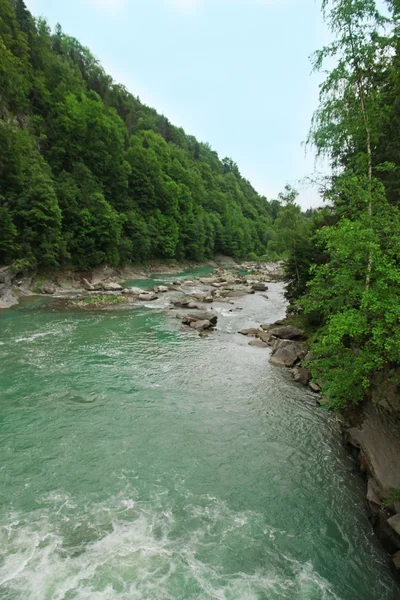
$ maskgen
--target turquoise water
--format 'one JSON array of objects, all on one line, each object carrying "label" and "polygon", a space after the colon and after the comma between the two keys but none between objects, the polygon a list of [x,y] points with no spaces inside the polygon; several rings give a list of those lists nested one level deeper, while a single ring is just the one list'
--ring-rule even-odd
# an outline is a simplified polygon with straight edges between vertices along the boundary
[{"label": "turquoise water", "polygon": [[167,599],[276,600],[395,600],[400,594],[389,569],[389,561],[374,538],[363,509],[363,486],[340,442],[336,423],[328,413],[315,408],[315,396],[293,383],[287,372],[268,365],[269,350],[248,347],[248,339],[236,334],[239,329],[284,316],[284,303],[279,285],[271,283],[268,300],[261,295],[244,297],[235,307],[218,306],[219,330],[206,340],[182,326],[168,311],[166,297],[147,307],[81,312],[63,309],[52,300],[30,299],[19,307],[0,313],[0,598],[7,600],[96,600]]}]

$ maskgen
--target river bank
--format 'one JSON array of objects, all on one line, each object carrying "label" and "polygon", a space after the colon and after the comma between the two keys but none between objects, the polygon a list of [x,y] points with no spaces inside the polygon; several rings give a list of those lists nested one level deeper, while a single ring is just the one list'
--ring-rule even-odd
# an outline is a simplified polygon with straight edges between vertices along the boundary
[{"label": "river bank", "polygon": [[[163,275],[177,274],[195,269],[208,268],[213,269],[224,266],[238,267],[239,263],[230,257],[217,254],[214,259],[200,263],[171,261],[167,263],[158,261],[154,261],[139,265],[130,265],[116,269],[105,266],[97,268],[91,271],[79,272],[68,270],[62,270],[45,273],[34,273],[14,272],[12,267],[0,267],[0,309],[5,309],[17,305],[20,299],[32,295],[80,296],[84,297],[86,292],[91,291],[109,292],[120,291],[122,287],[113,290],[111,285],[130,280],[141,280],[148,279],[158,274]],[[278,263],[268,263],[270,272],[276,270],[281,276],[281,268]],[[250,269],[259,263],[245,262],[241,263],[244,269]]]}]

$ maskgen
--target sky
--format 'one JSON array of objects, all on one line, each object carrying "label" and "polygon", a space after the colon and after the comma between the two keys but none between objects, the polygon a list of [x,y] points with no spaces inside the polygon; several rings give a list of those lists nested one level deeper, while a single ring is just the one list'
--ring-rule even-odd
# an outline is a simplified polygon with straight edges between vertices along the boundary
[{"label": "sky", "polygon": [[53,28],[59,21],[64,32],[75,37],[93,53],[116,82],[123,84],[146,104],[155,108],[173,123],[204,142],[208,142],[221,158],[229,156],[237,163],[241,172],[261,194],[273,199],[288,183],[300,191],[299,203],[305,208],[322,204],[316,190],[305,185],[302,179],[313,174],[316,165],[311,151],[306,154],[302,143],[306,139],[312,115],[318,104],[318,87],[320,76],[311,73],[310,55],[327,42],[327,32],[322,20],[319,0],[24,0],[34,16],[43,16]]}]

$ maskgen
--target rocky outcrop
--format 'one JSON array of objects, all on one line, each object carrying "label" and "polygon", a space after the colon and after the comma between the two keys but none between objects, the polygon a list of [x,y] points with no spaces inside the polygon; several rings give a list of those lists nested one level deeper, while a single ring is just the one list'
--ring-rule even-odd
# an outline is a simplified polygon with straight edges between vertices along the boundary
[{"label": "rocky outcrop", "polygon": [[297,343],[297,342],[289,340],[279,340],[280,344],[275,342],[273,349],[273,354],[270,360],[271,364],[278,366],[292,367],[304,357],[306,353],[306,350],[304,346]]},{"label": "rocky outcrop", "polygon": [[279,327],[274,327],[269,330],[270,334],[278,338],[287,340],[298,339],[304,338],[304,331],[292,326],[283,326]]},{"label": "rocky outcrop", "polygon": [[400,570],[400,395],[400,373],[398,368],[393,375],[381,373],[376,376],[370,398],[355,410],[345,414],[345,420],[343,424],[345,441],[355,452],[359,467],[367,481],[366,497],[369,510],[369,516],[375,532],[388,552],[392,554],[394,567]]}]

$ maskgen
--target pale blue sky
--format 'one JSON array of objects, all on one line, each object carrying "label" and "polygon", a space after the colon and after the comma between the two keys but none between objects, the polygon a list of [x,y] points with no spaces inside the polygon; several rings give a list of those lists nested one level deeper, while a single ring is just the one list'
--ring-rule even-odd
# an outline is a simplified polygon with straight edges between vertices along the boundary
[{"label": "pale blue sky", "polygon": [[[187,132],[211,144],[221,157],[230,156],[237,162],[243,175],[248,178],[259,192],[270,198],[276,196],[286,183],[297,185],[297,180],[313,173],[314,161],[312,154],[306,158],[301,143],[306,137],[312,114],[318,102],[318,76],[311,76],[310,54],[326,42],[327,33],[321,17],[319,1],[308,0],[26,0],[26,4],[35,16],[45,16],[52,27],[59,21],[65,32],[76,37],[92,51],[111,75],[147,104],[154,107]],[[302,188],[300,199],[304,208],[320,204],[316,191]]]}]

